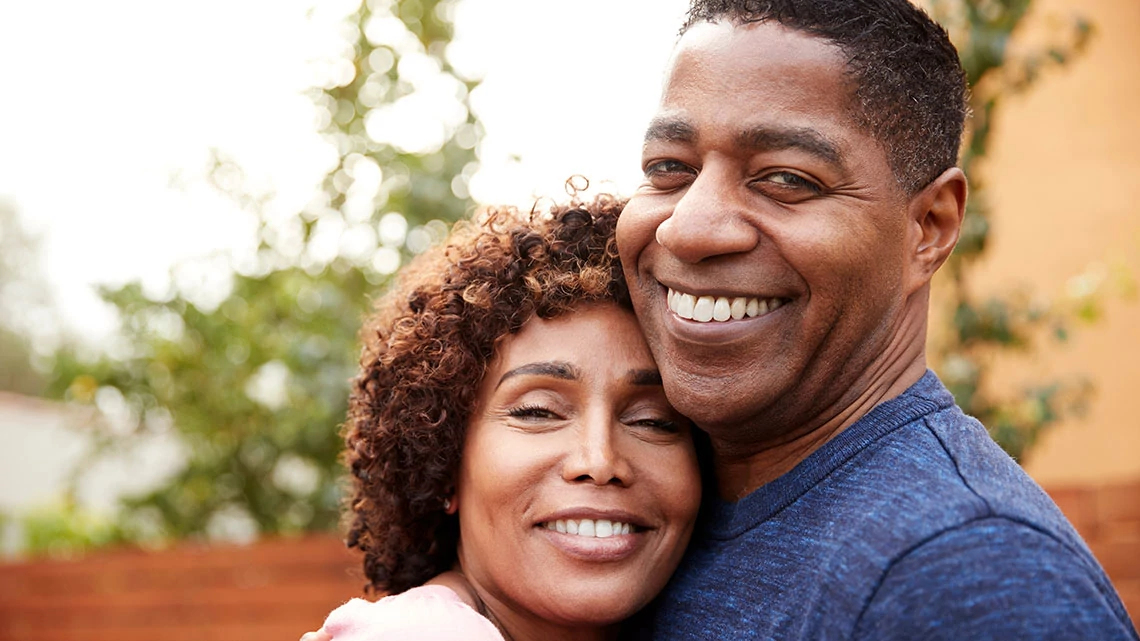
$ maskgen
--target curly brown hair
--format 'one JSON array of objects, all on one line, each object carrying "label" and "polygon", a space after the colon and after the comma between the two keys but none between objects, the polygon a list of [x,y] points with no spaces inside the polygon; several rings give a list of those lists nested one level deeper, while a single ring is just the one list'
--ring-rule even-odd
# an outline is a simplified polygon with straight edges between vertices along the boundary
[{"label": "curly brown hair", "polygon": [[458,538],[458,518],[445,513],[444,502],[453,492],[468,423],[480,383],[501,339],[519,330],[534,315],[548,320],[591,302],[613,302],[631,310],[615,243],[615,225],[624,202],[608,195],[527,213],[510,207],[489,208],[471,222],[458,224],[446,242],[418,257],[402,271],[396,285],[379,300],[375,313],[364,325],[361,370],[353,385],[345,428],[346,458],[352,477],[347,545],[364,551],[363,567],[371,590],[395,594],[419,585],[454,565]]}]

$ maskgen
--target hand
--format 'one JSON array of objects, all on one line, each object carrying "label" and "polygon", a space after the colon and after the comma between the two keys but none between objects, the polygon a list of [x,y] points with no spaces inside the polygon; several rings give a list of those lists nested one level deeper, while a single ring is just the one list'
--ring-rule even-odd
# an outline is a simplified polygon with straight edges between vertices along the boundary
[{"label": "hand", "polygon": [[302,636],[299,641],[332,641],[332,637],[323,628],[313,632],[308,632],[303,635]]}]

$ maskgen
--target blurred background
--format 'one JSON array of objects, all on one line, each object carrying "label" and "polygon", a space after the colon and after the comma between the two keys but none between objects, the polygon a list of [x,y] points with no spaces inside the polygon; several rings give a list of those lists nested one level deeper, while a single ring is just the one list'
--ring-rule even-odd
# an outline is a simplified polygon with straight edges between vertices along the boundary
[{"label": "blurred background", "polygon": [[[481,204],[566,198],[565,179],[584,174],[594,190],[629,195],[639,182],[640,137],[656,103],[665,62],[686,9],[684,0],[580,0],[572,5],[508,0],[207,0],[186,4],[117,0],[95,4],[66,0],[54,3],[0,3],[0,551],[0,639],[289,639],[318,626],[327,610],[359,592],[364,580],[337,539],[340,425],[358,350],[356,333],[370,303],[401,264],[445,235],[451,223]],[[962,156],[973,190],[963,240],[936,287],[929,351],[932,365],[960,401],[1061,505],[1108,570],[1134,617],[1140,609],[1140,423],[1130,399],[1140,383],[1140,308],[1135,299],[1140,263],[1140,54],[1140,2],[1127,0],[927,0],[924,5],[950,29],[970,77],[974,115]]]}]

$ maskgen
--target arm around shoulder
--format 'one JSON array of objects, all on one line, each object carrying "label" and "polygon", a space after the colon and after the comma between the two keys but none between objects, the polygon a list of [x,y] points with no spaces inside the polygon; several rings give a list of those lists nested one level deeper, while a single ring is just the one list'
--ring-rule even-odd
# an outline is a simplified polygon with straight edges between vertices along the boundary
[{"label": "arm around shoulder", "polygon": [[853,639],[897,639],[1034,639],[1060,641],[1091,639],[1137,641],[1138,636],[1108,578],[1092,558],[1066,546],[1052,536],[1027,525],[996,517],[970,522],[924,542],[893,563],[883,577],[857,623]]},{"label": "arm around shoulder", "polygon": [[450,641],[456,639],[476,641],[503,641],[503,637],[492,623],[465,603],[449,588],[438,585],[428,585],[415,588],[399,595],[387,597],[374,602],[354,598],[330,613],[321,630],[335,641]]}]

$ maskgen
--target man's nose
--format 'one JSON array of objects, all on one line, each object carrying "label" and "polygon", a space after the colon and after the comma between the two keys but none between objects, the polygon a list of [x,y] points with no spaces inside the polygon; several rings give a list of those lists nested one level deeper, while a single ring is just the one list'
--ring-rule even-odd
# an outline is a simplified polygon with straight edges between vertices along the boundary
[{"label": "man's nose", "polygon": [[751,251],[760,242],[761,232],[750,222],[745,200],[739,192],[743,188],[717,167],[705,167],[676,203],[670,215],[656,229],[656,239],[659,244],[683,262],[693,264],[712,257]]},{"label": "man's nose", "polygon": [[571,448],[564,460],[563,469],[563,477],[566,481],[592,483],[596,485],[628,485],[632,479],[632,471],[628,461],[622,453],[614,421],[610,417],[594,416],[586,419],[575,432],[575,438]]}]

